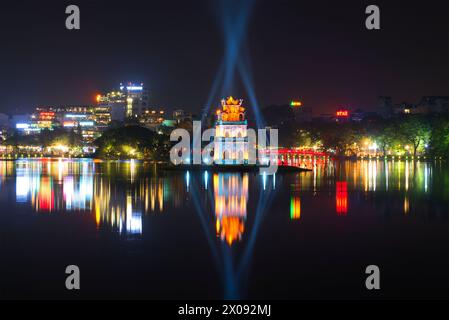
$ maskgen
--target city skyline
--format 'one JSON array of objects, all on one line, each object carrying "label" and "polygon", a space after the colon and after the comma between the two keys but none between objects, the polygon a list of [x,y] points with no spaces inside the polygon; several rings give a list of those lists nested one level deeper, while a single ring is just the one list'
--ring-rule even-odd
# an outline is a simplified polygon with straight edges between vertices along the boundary
[{"label": "city skyline", "polygon": [[[170,111],[180,108],[199,114],[208,103],[229,94],[251,100],[238,72],[232,73],[232,92],[213,92],[212,87],[230,45],[236,37],[235,31],[223,31],[227,17],[238,17],[231,24],[237,21],[243,5],[236,1],[225,2],[209,1],[171,5],[155,2],[150,5],[137,1],[124,12],[118,4],[99,1],[94,4],[79,1],[81,16],[81,30],[69,31],[64,28],[64,4],[42,7],[38,4],[8,4],[0,15],[3,26],[0,31],[5,40],[0,59],[3,75],[0,80],[3,98],[0,108],[1,113],[27,113],[37,106],[94,104],[96,94],[106,92],[124,80],[143,81],[149,90],[149,105],[163,107]],[[382,29],[377,31],[369,31],[364,28],[364,0],[350,7],[344,7],[328,2],[321,4],[302,4],[286,1],[279,2],[257,1],[247,9],[242,34],[241,46],[234,63],[245,60],[247,73],[252,77],[252,87],[260,107],[288,102],[292,99],[300,99],[313,109],[314,114],[329,113],[339,107],[360,108],[374,111],[379,96],[392,96],[396,102],[418,103],[421,96],[443,96],[448,94],[448,46],[445,35],[448,20],[445,2],[436,1],[435,5],[424,8],[413,2],[406,6],[381,1],[377,4],[382,8]],[[397,23],[401,18],[405,23]],[[224,68],[236,68],[228,65]]]},{"label": "city skyline", "polygon": [[0,213],[0,300],[145,300],[146,314],[181,318],[288,318],[303,311],[295,301],[336,300],[329,309],[341,305],[348,310],[346,301],[390,301],[448,299],[449,282],[449,1],[333,0],[310,1],[290,0],[136,0],[127,2],[110,0],[40,1],[20,0],[3,3],[0,12]]}]

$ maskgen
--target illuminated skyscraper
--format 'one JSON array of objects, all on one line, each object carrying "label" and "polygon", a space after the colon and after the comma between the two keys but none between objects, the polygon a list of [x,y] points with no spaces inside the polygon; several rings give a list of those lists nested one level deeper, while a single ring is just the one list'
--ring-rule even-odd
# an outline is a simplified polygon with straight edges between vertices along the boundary
[{"label": "illuminated skyscraper", "polygon": [[147,108],[148,104],[148,94],[144,87],[143,83],[137,84],[129,82],[125,85],[122,82],[120,85],[120,90],[126,97],[126,117],[128,118],[137,117],[141,115],[144,108]]},{"label": "illuminated skyscraper", "polygon": [[[111,109],[107,104],[103,104],[99,103],[94,108],[94,117],[97,129],[100,131],[104,130],[110,125],[111,121]],[[97,95],[97,101],[98,103],[101,99],[101,95]]]},{"label": "illuminated skyscraper", "polygon": [[148,104],[148,94],[144,87],[143,83],[135,84],[130,82],[125,85],[121,82],[120,84],[119,90],[110,92],[105,95],[97,95],[97,109],[103,123],[108,121],[108,112],[111,121],[119,121],[121,122],[128,118],[136,118],[140,116],[144,108],[147,108]]}]

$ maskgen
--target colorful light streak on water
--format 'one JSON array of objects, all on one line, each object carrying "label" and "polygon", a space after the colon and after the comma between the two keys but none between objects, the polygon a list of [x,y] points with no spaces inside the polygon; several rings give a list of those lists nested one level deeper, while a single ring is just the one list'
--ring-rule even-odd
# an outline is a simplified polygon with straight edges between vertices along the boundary
[{"label": "colorful light streak on water", "polygon": [[239,174],[217,173],[213,175],[214,189],[215,210],[216,222],[216,231],[221,240],[226,242],[230,245],[237,240],[241,240],[245,227],[245,222],[247,214],[248,190],[248,174],[241,175]]},{"label": "colorful light streak on water", "polygon": [[[58,233],[69,233],[76,229],[77,221],[88,221],[82,226],[90,245],[99,242],[104,246],[112,237],[129,241],[130,251],[112,240],[109,251],[129,257],[129,252],[144,261],[143,252],[149,256],[150,264],[159,268],[158,255],[152,256],[154,246],[167,242],[164,248],[173,254],[173,243],[185,249],[192,245],[200,252],[206,247],[218,266],[216,270],[222,282],[226,299],[245,297],[245,280],[252,277],[254,268],[261,270],[270,256],[259,257],[267,251],[284,261],[295,262],[292,252],[298,252],[298,263],[294,264],[295,269],[304,265],[303,255],[314,258],[302,244],[325,236],[339,244],[351,245],[351,252],[361,249],[349,243],[353,233],[352,228],[371,233],[371,239],[359,234],[363,243],[376,243],[370,239],[395,241],[396,230],[401,230],[401,237],[408,237],[407,232],[412,224],[414,230],[444,224],[447,218],[449,178],[448,171],[438,163],[427,162],[357,161],[308,161],[314,166],[311,172],[290,174],[278,173],[275,177],[249,173],[184,172],[167,174],[141,162],[107,162],[100,164],[76,160],[0,162],[0,200],[15,210],[9,210],[11,216],[26,222],[29,215],[35,216],[27,221],[40,222],[39,230],[58,228]],[[395,231],[394,235],[382,232],[386,224]],[[31,227],[26,230],[36,242],[36,234]],[[318,241],[317,245],[326,251],[326,246]],[[0,217],[9,217],[6,210]],[[378,231],[383,237],[375,238]],[[291,283],[295,283],[295,278],[290,276]],[[177,251],[176,255],[183,255],[183,251]],[[169,261],[178,259],[171,255]],[[195,259],[202,259],[190,252]],[[395,229],[399,222],[401,229]],[[134,250],[141,247],[147,250]]]}]

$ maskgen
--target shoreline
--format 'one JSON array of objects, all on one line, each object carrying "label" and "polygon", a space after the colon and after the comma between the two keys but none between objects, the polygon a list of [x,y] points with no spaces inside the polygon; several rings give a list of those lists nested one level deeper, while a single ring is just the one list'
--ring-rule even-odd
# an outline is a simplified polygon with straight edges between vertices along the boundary
[{"label": "shoreline", "polygon": [[[48,160],[52,161],[67,160],[90,160],[98,162],[106,161],[117,162],[136,161],[163,165],[177,167],[165,161],[156,161],[148,159],[118,159],[98,158],[86,156],[87,157],[59,157],[53,156],[31,157],[8,157],[0,156],[0,161],[34,160]],[[446,157],[436,156],[363,156],[326,156],[326,158],[337,160],[348,160],[352,161],[369,160],[377,160],[400,161],[410,160],[411,161],[427,161],[446,160]],[[303,160],[315,158],[313,157],[305,156],[297,159]],[[225,167],[239,167],[239,165],[226,165]],[[207,168],[213,165],[200,165],[198,166]],[[183,165],[185,166],[194,167],[199,165]],[[252,167],[249,165],[242,165],[242,167]],[[321,156],[317,156],[316,158],[324,158]],[[284,167],[280,165],[277,167]]]},{"label": "shoreline", "polygon": [[[213,172],[256,172],[263,168],[269,168],[256,165],[175,165],[162,165],[160,169],[166,171],[200,171],[209,170]],[[276,172],[310,172],[313,170],[306,168],[291,166],[278,166]]]}]

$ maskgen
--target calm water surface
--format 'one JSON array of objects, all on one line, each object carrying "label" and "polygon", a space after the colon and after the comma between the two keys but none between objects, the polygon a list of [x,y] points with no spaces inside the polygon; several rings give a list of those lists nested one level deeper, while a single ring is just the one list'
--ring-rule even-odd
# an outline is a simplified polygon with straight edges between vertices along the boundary
[{"label": "calm water surface", "polygon": [[[0,298],[129,298],[180,299],[195,298],[218,299],[265,298],[286,299],[327,298],[449,298],[449,167],[443,162],[417,162],[376,160],[312,162],[313,172],[262,176],[253,173],[165,172],[152,165],[139,162],[95,162],[91,160],[19,160],[0,162]],[[81,291],[75,292],[65,290],[65,267],[72,263],[81,268]],[[379,265],[381,272],[381,290],[374,292],[365,290],[365,267],[372,264]]]}]

